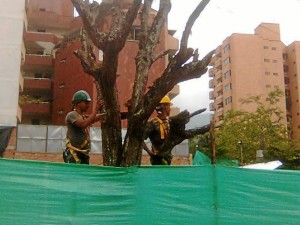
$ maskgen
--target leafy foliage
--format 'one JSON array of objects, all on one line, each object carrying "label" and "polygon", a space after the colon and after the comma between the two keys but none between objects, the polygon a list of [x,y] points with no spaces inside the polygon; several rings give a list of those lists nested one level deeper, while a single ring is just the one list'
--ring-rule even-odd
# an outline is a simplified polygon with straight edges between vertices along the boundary
[{"label": "leafy foliage", "polygon": [[210,143],[210,133],[208,132],[204,133],[206,134],[201,134],[191,139],[190,138],[189,145],[190,153],[194,156],[196,151],[199,150],[205,154],[209,156],[211,156]]},{"label": "leafy foliage", "polygon": [[289,140],[289,133],[283,121],[283,113],[278,106],[279,99],[284,96],[282,91],[278,89],[275,89],[268,94],[268,98],[264,101],[260,96],[252,96],[246,99],[241,100],[242,104],[253,104],[255,107],[253,112],[240,111],[234,110],[227,113],[224,119],[224,122],[220,128],[215,132],[216,136],[216,155],[219,157],[227,157],[232,159],[241,160],[241,153],[242,151],[243,163],[253,163],[257,161],[256,154],[256,150],[263,150],[264,158],[263,160],[279,160],[286,162],[296,160],[300,158],[299,149],[297,149],[296,144]]}]

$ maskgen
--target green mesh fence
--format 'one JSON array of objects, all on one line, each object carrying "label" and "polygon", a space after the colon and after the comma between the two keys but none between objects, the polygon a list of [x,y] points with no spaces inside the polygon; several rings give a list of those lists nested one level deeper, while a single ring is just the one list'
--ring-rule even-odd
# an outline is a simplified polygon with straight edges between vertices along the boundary
[{"label": "green mesh fence", "polygon": [[[203,153],[201,151],[197,150],[195,153],[193,160],[193,165],[210,165],[211,163],[211,159]],[[239,166],[239,162],[236,160],[231,160],[223,158],[220,158],[216,160],[216,163],[217,165],[228,166],[238,167]]]},{"label": "green mesh fence", "polygon": [[120,168],[27,161],[0,159],[0,171],[0,224],[6,225],[27,224],[31,225],[58,224],[167,224],[255,224],[300,224],[300,173],[291,171],[268,171],[206,165],[202,166],[162,167],[142,167]]}]

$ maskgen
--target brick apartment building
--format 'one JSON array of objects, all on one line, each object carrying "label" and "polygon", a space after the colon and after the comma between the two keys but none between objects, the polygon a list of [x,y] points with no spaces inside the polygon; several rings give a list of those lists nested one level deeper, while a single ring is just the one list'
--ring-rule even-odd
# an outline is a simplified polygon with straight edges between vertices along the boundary
[{"label": "brick apartment building", "polygon": [[209,81],[209,87],[213,89],[210,93],[210,99],[214,101],[210,105],[210,110],[214,111],[213,118],[216,125],[220,125],[226,113],[230,110],[237,110],[242,109],[248,111],[254,110],[248,105],[241,105],[240,99],[249,97],[255,95],[266,97],[270,90],[277,88],[281,89],[285,93],[285,97],[278,102],[278,105],[284,113],[285,120],[283,124],[292,129],[292,139],[296,139],[300,138],[300,107],[299,103],[300,65],[300,42],[296,41],[287,46],[280,40],[280,31],[279,24],[265,23],[261,23],[255,30],[255,34],[241,34],[235,33],[225,39],[221,45],[216,48],[215,55],[212,60],[212,67],[209,71],[209,77],[213,78]]}]

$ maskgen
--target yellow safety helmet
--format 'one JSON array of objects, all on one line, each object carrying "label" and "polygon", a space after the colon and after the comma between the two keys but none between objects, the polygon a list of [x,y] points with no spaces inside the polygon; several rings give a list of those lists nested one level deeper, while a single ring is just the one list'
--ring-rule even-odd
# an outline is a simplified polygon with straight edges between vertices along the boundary
[{"label": "yellow safety helmet", "polygon": [[161,99],[160,104],[168,104],[173,105],[169,97],[167,95],[165,96]]}]

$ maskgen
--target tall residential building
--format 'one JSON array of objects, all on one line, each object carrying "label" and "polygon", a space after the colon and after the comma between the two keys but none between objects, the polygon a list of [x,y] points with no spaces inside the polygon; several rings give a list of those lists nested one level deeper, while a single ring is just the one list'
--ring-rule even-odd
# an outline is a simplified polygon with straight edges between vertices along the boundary
[{"label": "tall residential building", "polygon": [[[20,122],[23,124],[45,124],[64,125],[64,119],[68,111],[71,110],[71,99],[74,92],[80,89],[86,89],[92,98],[96,98],[95,86],[93,83],[93,79],[84,73],[79,60],[73,54],[74,51],[81,48],[80,41],[69,41],[75,39],[80,33],[82,26],[81,18],[74,16],[74,8],[70,0],[29,0],[27,7],[28,28],[24,35],[24,40],[26,51],[25,62],[23,66],[24,88],[20,93],[20,103],[22,110],[22,114]],[[118,74],[117,87],[118,85],[120,105],[122,112],[126,110],[124,104],[130,98],[134,80],[135,70],[135,57],[138,50],[138,43],[137,39],[140,28],[139,26],[140,22],[136,18],[132,32],[119,57]],[[157,51],[168,49],[178,50],[178,40],[173,37],[173,32],[164,27]],[[167,65],[168,58],[167,56],[162,59],[158,60],[151,68],[149,79],[149,86],[160,75]],[[170,94],[170,97],[174,97],[180,92],[177,85]],[[133,0],[122,0],[124,11]],[[65,43],[62,48],[57,49],[54,47],[63,42]],[[102,61],[102,53],[97,51],[98,60]],[[157,12],[153,10],[150,16],[154,16]],[[109,18],[105,26],[109,26]],[[125,122],[122,126],[126,126]]]},{"label": "tall residential building", "polygon": [[257,95],[262,96],[262,99],[267,98],[267,94],[276,87],[280,89],[286,94],[277,104],[283,112],[286,119],[283,123],[292,129],[292,139],[296,139],[300,138],[299,101],[299,88],[300,50],[300,42],[295,42],[287,46],[281,41],[279,24],[261,23],[255,30],[255,34],[241,34],[235,33],[225,39],[222,44],[216,48],[215,55],[212,60],[212,67],[209,71],[209,76],[212,78],[209,83],[209,87],[213,89],[210,93],[210,99],[214,101],[210,105],[210,110],[215,112],[212,118],[216,126],[221,125],[225,115],[230,110],[241,110],[252,111],[255,109],[250,105],[242,105],[239,99],[244,99],[251,96]]}]

